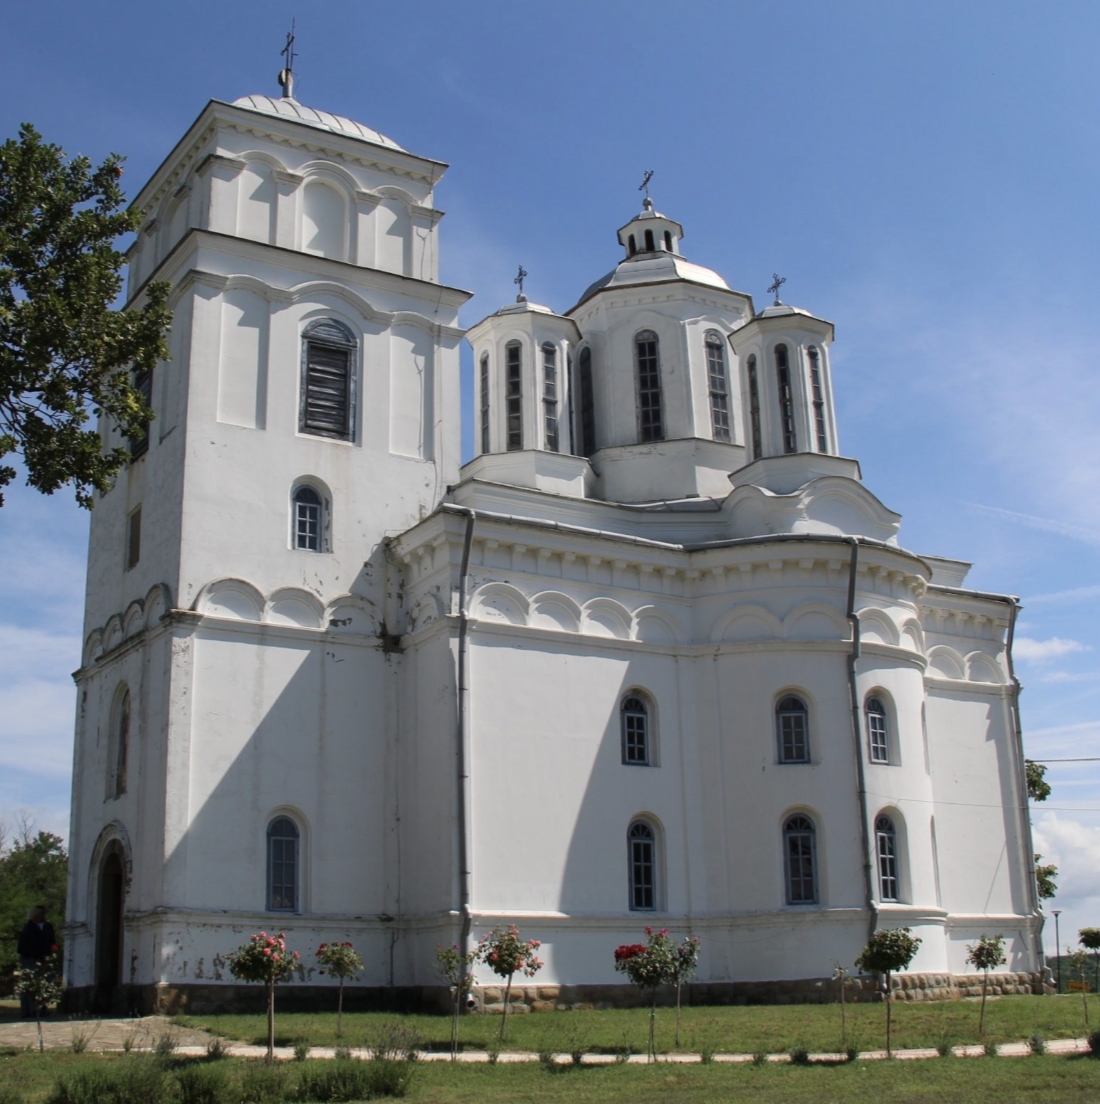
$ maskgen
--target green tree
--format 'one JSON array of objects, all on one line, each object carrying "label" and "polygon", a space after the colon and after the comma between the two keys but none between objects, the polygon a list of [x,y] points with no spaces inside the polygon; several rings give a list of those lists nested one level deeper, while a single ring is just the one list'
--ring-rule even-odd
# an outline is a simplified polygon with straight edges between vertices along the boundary
[{"label": "green tree", "polygon": [[989,971],[1004,963],[1006,959],[1004,952],[1004,937],[999,934],[991,938],[982,933],[977,944],[967,946],[967,962],[983,972],[982,993],[979,1029],[979,1035],[984,1034],[984,1015],[986,1003],[988,977]]},{"label": "green tree", "polygon": [[20,837],[7,849],[0,839],[0,983],[7,992],[18,964],[17,941],[20,932],[26,923],[29,910],[39,904],[45,906],[49,920],[59,929],[64,917],[68,859],[61,837],[42,831],[32,835],[32,829],[25,824]]},{"label": "green tree", "polygon": [[[141,309],[112,310],[121,290],[125,255],[113,246],[119,237],[137,230],[140,214],[123,208],[121,157],[112,154],[96,168],[86,156],[69,159],[59,147],[44,142],[30,124],[22,124],[18,140],[8,139],[0,148],[0,458],[21,454],[29,484],[45,494],[71,483],[81,506],[91,507],[93,489],[105,491],[130,455],[119,445],[106,453],[97,428],[86,428],[91,416],[107,415],[127,438],[143,438],[152,415],[140,383],[167,354],[168,284],[152,283],[144,291]],[[15,467],[0,464],[0,493],[16,477]]]},{"label": "green tree", "polygon": [[1038,897],[1042,900],[1054,899],[1057,892],[1057,884],[1055,880],[1058,875],[1058,867],[1054,864],[1043,864],[1039,861],[1043,858],[1040,853],[1034,853],[1035,869]]},{"label": "green tree", "polygon": [[892,994],[891,989],[891,977],[894,972],[906,969],[915,955],[921,942],[920,937],[914,936],[908,927],[892,930],[882,929],[875,931],[855,963],[859,969],[867,972],[884,974],[885,983],[887,1056],[892,1056],[891,1021]]},{"label": "green tree", "polygon": [[1079,943],[1093,953],[1095,969],[1094,974],[1094,991],[1100,993],[1100,928],[1088,927],[1079,930]]},{"label": "green tree", "polygon": [[1030,760],[1025,760],[1026,780],[1027,791],[1029,799],[1038,802],[1046,801],[1051,792],[1051,785],[1044,780],[1047,769],[1046,765]]}]

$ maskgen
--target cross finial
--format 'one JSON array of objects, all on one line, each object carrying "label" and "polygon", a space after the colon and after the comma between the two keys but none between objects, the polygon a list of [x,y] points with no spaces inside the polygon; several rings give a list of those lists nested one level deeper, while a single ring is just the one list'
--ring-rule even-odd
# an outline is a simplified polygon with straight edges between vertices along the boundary
[{"label": "cross finial", "polygon": [[645,197],[646,207],[651,206],[651,201],[649,191],[649,184],[654,174],[654,170],[645,170],[644,177],[642,183],[637,190],[645,192]]},{"label": "cross finial", "polygon": [[517,274],[513,282],[518,285],[519,291],[516,301],[521,302],[525,301],[525,297],[523,288],[524,280],[529,274],[520,263]]},{"label": "cross finial", "polygon": [[286,37],[286,44],[280,53],[286,59],[284,68],[280,72],[278,80],[283,90],[284,98],[293,99],[293,87],[294,81],[293,64],[297,55],[293,48],[295,40],[295,20],[292,19],[292,26]]},{"label": "cross finial", "polygon": [[778,306],[782,304],[779,298],[779,291],[781,287],[786,281],[786,277],[780,277],[778,273],[773,273],[773,282],[766,290],[775,295],[774,305]]}]

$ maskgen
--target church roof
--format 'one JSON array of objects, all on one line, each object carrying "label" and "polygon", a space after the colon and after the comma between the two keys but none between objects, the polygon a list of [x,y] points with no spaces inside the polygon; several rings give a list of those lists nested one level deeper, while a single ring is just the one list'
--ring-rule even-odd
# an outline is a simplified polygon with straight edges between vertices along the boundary
[{"label": "church roof", "polygon": [[589,286],[578,301],[577,307],[597,292],[606,288],[614,288],[682,280],[727,291],[732,290],[723,278],[715,271],[688,261],[681,255],[661,251],[651,253],[639,254],[624,260],[613,270]]},{"label": "church roof", "polygon": [[309,107],[292,98],[274,98],[264,95],[248,95],[235,100],[232,105],[265,114],[287,118],[330,132],[344,135],[403,152],[403,148],[389,138],[370,128],[349,118]]}]

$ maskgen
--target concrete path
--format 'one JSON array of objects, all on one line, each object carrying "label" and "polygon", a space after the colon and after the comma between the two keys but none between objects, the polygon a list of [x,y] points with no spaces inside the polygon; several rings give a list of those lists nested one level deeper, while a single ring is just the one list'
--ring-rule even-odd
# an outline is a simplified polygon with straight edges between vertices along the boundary
[{"label": "concrete path", "polygon": [[[166,1034],[174,1040],[176,1054],[195,1056],[205,1055],[212,1036],[198,1029],[178,1027],[165,1017],[147,1017],[139,1019],[119,1019],[75,1020],[52,1018],[43,1021],[43,1043],[50,1050],[72,1050],[74,1041],[85,1040],[88,1051],[124,1051],[128,1046],[135,1051],[151,1051]],[[0,1021],[0,1047],[38,1049],[37,1029],[34,1021]],[[1088,1050],[1086,1038],[1048,1041],[1047,1053],[1065,1055],[1084,1053]],[[266,1054],[266,1047],[226,1041],[226,1055],[244,1058],[263,1058]],[[903,1060],[931,1059],[939,1056],[934,1048],[894,1050],[894,1057]],[[540,1060],[536,1052],[501,1051],[496,1059],[501,1063],[534,1062]],[[1005,1057],[1024,1057],[1031,1053],[1027,1043],[1011,1043],[998,1046],[998,1055]],[[580,1060],[584,1066],[611,1065],[622,1060],[614,1055],[585,1053]],[[660,1054],[659,1062],[683,1064],[701,1063],[698,1053]],[[749,1063],[754,1060],[751,1054],[717,1053],[712,1056],[715,1063]],[[489,1063],[490,1055],[484,1051],[462,1051],[457,1060],[464,1063]],[[954,1046],[953,1054],[958,1057],[976,1057],[985,1055],[981,1045]],[[809,1055],[813,1062],[845,1062],[847,1056],[837,1053],[816,1053]],[[336,1055],[333,1047],[312,1047],[309,1053],[310,1058],[331,1059]],[[420,1061],[449,1061],[448,1052],[419,1052]],[[860,1052],[858,1061],[886,1059],[885,1050]],[[275,1055],[278,1060],[294,1059],[293,1047],[275,1047]],[[573,1063],[568,1053],[554,1054],[554,1061],[564,1066]],[[646,1064],[647,1056],[634,1054],[624,1059],[631,1064]],[[767,1055],[768,1062],[790,1062],[787,1053]],[[370,1057],[367,1048],[350,1048],[351,1055],[358,1058]]]}]

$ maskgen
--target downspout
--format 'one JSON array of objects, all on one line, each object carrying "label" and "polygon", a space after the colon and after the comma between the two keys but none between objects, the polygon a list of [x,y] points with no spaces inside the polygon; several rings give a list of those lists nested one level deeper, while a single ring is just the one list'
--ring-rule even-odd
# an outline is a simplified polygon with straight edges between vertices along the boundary
[{"label": "downspout", "polygon": [[866,784],[860,704],[857,685],[857,665],[861,652],[860,622],[855,610],[859,538],[847,538],[851,547],[847,604],[847,617],[852,631],[852,645],[847,661],[848,677],[855,759],[857,768],[857,788],[863,859],[863,868],[866,904],[869,915],[869,937],[877,930],[878,914],[874,892],[873,863],[868,822]]},{"label": "downspout", "polygon": [[456,759],[459,879],[459,905],[461,916],[460,953],[465,956],[468,952],[472,926],[469,823],[470,791],[469,756],[469,706],[468,645],[469,619],[467,605],[467,578],[476,515],[474,510],[462,507],[451,507],[466,516],[466,523],[458,589],[458,611],[459,623],[457,669],[457,713],[458,717]]},{"label": "downspout", "polygon": [[1006,641],[1006,654],[1009,677],[1012,689],[1009,706],[1017,756],[1017,785],[1020,795],[1021,825],[1023,838],[1027,848],[1026,861],[1030,876],[1025,878],[1031,914],[1039,920],[1033,934],[1035,961],[1041,975],[1044,964],[1044,958],[1041,935],[1045,919],[1039,904],[1037,881],[1034,870],[1035,855],[1027,787],[1026,769],[1019,704],[1019,696],[1022,688],[1015,671],[1012,651],[1019,606],[1016,598],[1005,598],[1009,611],[1009,623]]}]

